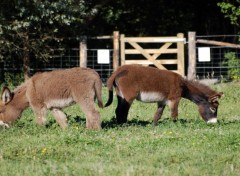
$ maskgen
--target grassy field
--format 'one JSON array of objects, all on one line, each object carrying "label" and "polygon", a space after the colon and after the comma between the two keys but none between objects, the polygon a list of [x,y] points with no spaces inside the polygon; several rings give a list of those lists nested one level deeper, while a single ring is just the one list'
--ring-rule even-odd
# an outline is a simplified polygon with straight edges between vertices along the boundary
[{"label": "grassy field", "polygon": [[[220,100],[219,115],[219,122],[214,125],[207,125],[199,116],[196,105],[184,99],[180,102],[179,113],[179,120],[175,123],[171,121],[169,109],[166,109],[158,126],[152,126],[152,119],[156,108],[156,104],[145,104],[136,101],[131,108],[129,116],[129,122],[123,126],[116,125],[114,118],[114,113],[116,105],[116,98],[113,105],[100,111],[102,116],[102,125],[103,129],[99,131],[93,131],[85,129],[85,118],[79,107],[76,105],[66,108],[65,111],[68,115],[69,119],[69,128],[63,131],[55,122],[50,114],[47,128],[37,126],[34,121],[34,117],[31,109],[27,109],[23,114],[21,119],[14,123],[12,129],[6,129],[0,128],[0,176],[30,176],[34,175],[38,176],[47,175],[71,175],[128,176],[165,175],[167,176],[190,175],[239,175],[240,171],[240,83],[216,84],[213,89],[225,92],[225,97]],[[104,90],[104,100],[106,103],[106,90]]]}]

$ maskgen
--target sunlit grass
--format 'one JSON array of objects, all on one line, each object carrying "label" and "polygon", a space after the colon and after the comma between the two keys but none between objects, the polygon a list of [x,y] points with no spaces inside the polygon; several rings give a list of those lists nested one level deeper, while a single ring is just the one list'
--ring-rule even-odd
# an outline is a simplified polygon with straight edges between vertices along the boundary
[{"label": "sunlit grass", "polygon": [[[240,84],[236,83],[229,84],[220,84],[213,87],[219,91],[224,91],[225,97],[220,101],[219,114],[219,122],[214,125],[207,125],[200,117],[197,111],[197,106],[187,100],[182,100],[179,109],[179,120],[175,123],[171,121],[169,109],[167,107],[162,118],[157,126],[152,125],[153,114],[156,109],[156,104],[146,104],[135,101],[129,113],[129,123],[120,126],[115,123],[114,114],[116,103],[115,98],[113,105],[100,111],[102,116],[102,130],[98,131],[87,130],[85,127],[85,116],[77,105],[69,107],[64,110],[69,118],[69,126],[66,130],[62,130],[49,113],[48,126],[45,128],[37,126],[34,120],[34,116],[31,109],[27,109],[23,114],[21,119],[14,123],[11,129],[0,129],[0,175],[6,176],[15,175],[91,175],[109,176],[116,175],[167,175],[171,176],[178,175],[238,175],[240,171],[240,129],[240,105],[238,98],[240,95]],[[106,91],[104,88],[104,100],[106,103]]]}]

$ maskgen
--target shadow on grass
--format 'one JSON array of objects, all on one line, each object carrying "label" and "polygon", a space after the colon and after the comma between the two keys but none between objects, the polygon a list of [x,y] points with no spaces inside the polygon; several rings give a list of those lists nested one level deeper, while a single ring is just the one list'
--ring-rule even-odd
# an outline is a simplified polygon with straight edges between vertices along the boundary
[{"label": "shadow on grass", "polygon": [[239,119],[227,120],[220,120],[217,122],[221,125],[229,125],[236,124],[240,124],[240,116]]},{"label": "shadow on grass", "polygon": [[[80,116],[67,116],[67,120],[69,125],[76,124],[76,123],[81,125],[85,125],[86,121],[86,119]],[[59,126],[55,119],[54,118],[50,118],[52,119],[49,119],[46,125],[46,128],[51,128],[57,126]]]},{"label": "shadow on grass", "polygon": [[[116,119],[113,115],[112,119],[108,120],[109,121],[104,120],[101,125],[103,129],[115,128],[133,126],[141,126],[143,127],[151,125],[153,126],[166,125],[177,125],[186,126],[190,124],[206,124],[202,119],[183,119],[179,118],[175,123],[171,118],[168,118],[160,119],[157,125],[154,125],[153,122],[154,121],[140,120],[136,118],[126,121],[128,122],[123,124],[118,124]],[[75,116],[73,117],[68,117],[68,121],[69,125],[76,124],[77,122],[77,124],[85,126],[86,122],[86,119],[80,116]],[[240,117],[239,119],[229,120],[220,120],[215,124],[207,124],[209,125],[225,125],[240,124]],[[54,118],[48,122],[46,126],[48,128],[58,125]]]},{"label": "shadow on grass", "polygon": [[147,126],[152,125],[152,126],[165,125],[169,124],[171,125],[176,124],[180,125],[184,125],[192,123],[195,123],[195,121],[191,119],[179,119],[175,122],[170,118],[165,118],[160,120],[157,125],[154,125],[153,122],[154,121],[147,121],[136,119],[135,118],[127,121],[127,123],[122,124],[118,124],[116,118],[114,117],[109,121],[103,121],[102,124],[102,128],[115,128],[119,127],[134,126]]},{"label": "shadow on grass", "polygon": [[[157,125],[154,125],[153,122],[154,121],[140,120],[136,118],[127,121],[127,123],[122,124],[118,124],[116,118],[113,116],[110,120],[106,121],[107,120],[103,120],[101,126],[106,129],[111,128],[115,128],[133,126],[146,126],[153,125],[151,126],[166,125],[171,125],[175,124],[180,125],[185,125],[195,123],[199,123],[203,121],[201,119],[197,120],[191,119],[178,119],[175,123],[171,118],[167,118],[161,119],[160,120]],[[74,116],[76,117],[70,117],[68,118],[69,124],[79,123],[81,125],[85,125],[86,121],[86,119],[82,117],[78,116]],[[57,123],[55,121],[51,123],[49,123],[49,126],[53,125],[53,123]]]},{"label": "shadow on grass", "polygon": [[116,118],[114,117],[109,121],[102,121],[102,128],[115,128],[119,127],[134,126],[147,126],[152,124],[153,123],[149,121],[145,121],[136,119],[128,120],[127,123],[122,124],[118,124]]}]

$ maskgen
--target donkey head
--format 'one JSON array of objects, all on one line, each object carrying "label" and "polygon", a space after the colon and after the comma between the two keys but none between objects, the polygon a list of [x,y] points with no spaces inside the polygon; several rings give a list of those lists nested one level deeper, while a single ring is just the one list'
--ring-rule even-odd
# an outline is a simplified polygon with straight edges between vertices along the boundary
[{"label": "donkey head", "polygon": [[3,87],[2,94],[1,93],[0,110],[0,126],[3,126],[9,128],[8,122],[9,124],[15,117],[15,112],[14,114],[15,109],[13,105],[12,106],[11,102],[13,98],[13,94],[10,90],[9,88],[5,87]]},{"label": "donkey head", "polygon": [[222,97],[224,95],[221,91],[220,93],[217,93],[208,97],[208,101],[204,101],[204,102],[199,104],[199,112],[203,119],[208,123],[216,123],[217,121],[217,113],[219,104],[218,99]]}]

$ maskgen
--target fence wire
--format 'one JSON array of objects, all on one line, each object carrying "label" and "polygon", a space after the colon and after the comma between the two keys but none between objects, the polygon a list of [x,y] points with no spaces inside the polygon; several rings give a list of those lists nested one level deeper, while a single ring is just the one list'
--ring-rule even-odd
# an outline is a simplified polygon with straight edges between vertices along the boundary
[{"label": "fence wire", "polygon": [[[223,64],[226,60],[225,53],[234,52],[239,62],[240,58],[240,49],[238,48],[233,49],[233,48],[213,46],[209,45],[210,49],[210,57],[212,59],[208,62],[199,62],[197,58],[196,68],[196,74],[198,79],[212,78],[221,79],[223,78],[230,79],[229,70],[233,68],[240,70],[240,64],[235,66]],[[65,54],[61,55],[56,55],[51,58],[48,62],[41,61],[34,59],[30,59],[30,73],[31,75],[37,72],[42,71],[46,71],[65,68],[78,67],[80,62],[79,57],[79,46],[66,49]],[[92,49],[90,46],[87,50],[87,67],[94,69],[98,72],[104,84],[113,70],[113,66],[112,60],[113,50],[109,49],[110,51],[110,64],[98,64],[97,53],[98,49]],[[0,62],[0,78],[4,83],[6,74],[10,73],[14,75],[17,74],[22,73],[22,68],[23,62],[19,59],[13,58]],[[221,41],[225,41],[235,43],[238,36],[229,35],[231,36],[221,36],[220,39],[215,36],[216,40]],[[101,40],[98,42],[105,45],[100,45],[100,48],[111,48],[112,40]],[[213,40],[210,36],[198,36],[198,38],[210,38]],[[198,48],[203,46],[198,44],[197,45],[197,57],[198,59]],[[188,57],[186,51],[186,60]],[[189,67],[185,64],[185,68]],[[96,43],[96,41],[93,42]]]},{"label": "fence wire", "polygon": [[[229,75],[229,70],[234,69],[239,69],[240,71],[240,65],[236,65],[234,66],[226,64],[227,60],[225,56],[226,53],[230,53],[231,52],[235,53],[236,59],[237,57],[239,61],[240,55],[240,49],[235,48],[235,49],[227,47],[220,47],[212,46],[208,46],[210,49],[210,61],[204,62],[202,62],[197,59],[196,67],[196,74],[198,79],[208,79],[212,78],[217,79],[221,79],[225,78],[226,79],[230,79],[231,75]],[[197,47],[197,57],[198,59],[198,48],[200,47]]]},{"label": "fence wire", "polygon": [[[54,56],[50,59],[47,61],[41,61],[34,59],[30,60],[30,73],[28,74],[32,75],[37,72],[49,71],[59,69],[70,68],[75,67],[79,67],[80,60],[79,59],[79,48],[70,48],[72,49],[67,49],[65,54],[60,56],[58,55]],[[98,63],[97,54],[98,49],[88,49],[87,52],[87,67],[96,70],[99,74],[103,82],[104,83],[105,83],[107,79],[112,72],[113,71],[112,60],[113,51],[111,48],[110,53],[110,63],[108,64],[100,64]],[[21,74],[22,72],[22,68],[23,64],[21,60],[14,58],[10,59],[12,60],[6,60],[0,63],[0,76],[3,82],[5,82],[6,73],[7,74],[14,74],[12,75]]]},{"label": "fence wire", "polygon": [[112,60],[113,50],[110,50],[110,63],[108,64],[100,64],[98,63],[97,54],[97,49],[88,49],[87,52],[87,67],[90,68],[95,69],[99,74],[104,84],[105,82],[106,84],[107,79],[111,74],[113,70],[113,65]]},{"label": "fence wire", "polygon": [[[240,78],[240,48],[232,48],[224,46],[218,46],[202,44],[197,44],[196,47],[197,58],[196,67],[196,75],[198,79],[231,79],[233,75],[230,74],[231,70],[233,70],[233,68],[236,75],[234,75]],[[237,35],[211,35],[206,36],[196,36],[197,39],[201,39],[203,38],[206,40],[213,40],[223,42],[238,44],[239,42],[239,36]],[[210,49],[210,61],[207,62],[203,62],[199,61],[199,56],[198,49],[201,47],[209,47]],[[235,59],[233,63],[228,62],[228,60],[225,56],[226,54],[230,52],[234,54]]]}]

